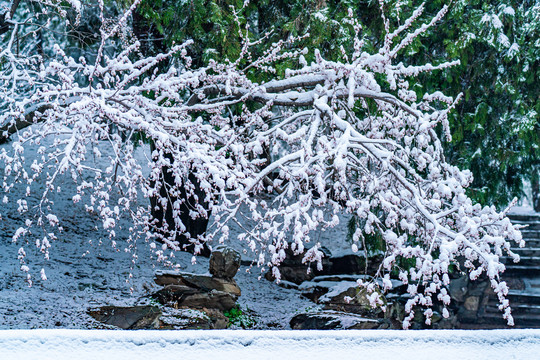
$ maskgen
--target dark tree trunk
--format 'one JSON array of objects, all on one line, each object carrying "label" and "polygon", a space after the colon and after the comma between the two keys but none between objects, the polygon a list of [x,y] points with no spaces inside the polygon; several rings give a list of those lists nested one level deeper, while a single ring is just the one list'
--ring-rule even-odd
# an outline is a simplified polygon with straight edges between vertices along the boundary
[{"label": "dark tree trunk", "polygon": [[[166,189],[177,186],[173,175],[169,167],[163,167],[161,171],[163,184],[160,189],[160,198],[168,198],[166,209],[162,207],[156,198],[151,198],[152,216],[158,229],[163,227],[166,222],[169,231],[173,231],[177,228],[173,214],[173,205],[177,200],[181,201],[179,217],[186,229],[184,233],[177,232],[175,239],[183,250],[194,253],[195,249],[189,238],[195,239],[200,235],[204,235],[207,229],[210,214],[208,202],[204,201],[206,194],[200,187],[199,181],[193,173],[188,174],[188,180],[195,186],[194,195],[199,199],[196,199],[188,194],[183,184],[179,190],[179,197],[173,197]],[[198,205],[203,206],[207,211],[207,217],[198,217],[194,220],[190,215],[190,210],[196,211]],[[211,254],[208,247],[205,243],[202,250],[198,254],[207,257]],[[167,154],[164,156],[173,162],[172,155]],[[153,142],[151,146],[152,153],[155,149]],[[168,236],[164,232],[162,236]]]}]

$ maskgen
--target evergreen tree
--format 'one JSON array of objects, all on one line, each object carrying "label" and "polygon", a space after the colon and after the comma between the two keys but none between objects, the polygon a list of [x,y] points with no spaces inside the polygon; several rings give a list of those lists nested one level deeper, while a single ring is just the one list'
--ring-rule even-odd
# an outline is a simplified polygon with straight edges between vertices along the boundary
[{"label": "evergreen tree", "polygon": [[[523,197],[523,180],[537,183],[540,161],[539,82],[540,71],[539,62],[540,8],[535,1],[457,1],[446,17],[447,25],[435,28],[417,46],[418,52],[411,57],[411,61],[429,61],[429,56],[461,60],[461,65],[446,70],[444,76],[438,79],[428,79],[417,86],[429,92],[442,87],[451,93],[464,92],[464,98],[450,117],[453,138],[446,150],[449,161],[463,168],[470,168],[475,178],[469,193],[474,198],[482,203],[504,206],[515,196]],[[428,3],[434,11],[440,4],[436,1]],[[446,39],[441,46],[440,38]],[[537,188],[535,198],[540,195]],[[540,202],[536,209],[540,211]]]}]

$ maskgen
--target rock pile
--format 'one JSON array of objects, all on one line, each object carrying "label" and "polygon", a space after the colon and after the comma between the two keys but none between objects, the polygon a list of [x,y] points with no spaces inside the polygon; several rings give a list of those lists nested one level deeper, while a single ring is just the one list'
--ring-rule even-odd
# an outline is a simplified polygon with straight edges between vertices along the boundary
[{"label": "rock pile", "polygon": [[232,279],[237,273],[241,263],[241,255],[235,250],[229,247],[223,245],[219,245],[214,249],[210,258],[209,269],[210,272],[214,277],[222,279]]},{"label": "rock pile", "polygon": [[[281,275],[281,285],[285,287],[299,290],[303,296],[311,300],[319,306],[318,310],[294,316],[290,322],[292,329],[401,329],[405,315],[405,304],[409,298],[406,292],[407,286],[397,280],[393,280],[393,292],[384,295],[379,293],[380,304],[376,307],[371,306],[374,294],[369,294],[365,289],[361,289],[357,286],[356,279],[372,280],[381,262],[381,257],[376,255],[367,258],[361,253],[348,253],[337,255],[332,255],[329,250],[323,248],[323,270],[308,270],[308,266],[302,262],[302,256],[293,254],[289,249],[286,253],[287,257],[279,267]],[[435,306],[430,326],[426,326],[423,308],[415,309],[415,316],[410,327],[416,329],[427,328],[451,328],[455,326],[455,317],[449,320],[443,319],[440,314],[442,310]],[[274,280],[270,271],[266,275],[267,280]]]},{"label": "rock pile", "polygon": [[297,314],[290,322],[291,328],[297,330],[312,330],[349,329],[376,329],[381,327],[381,323],[379,320],[366,318],[356,314],[334,311],[322,311],[318,312]]},{"label": "rock pile", "polygon": [[[359,288],[355,280],[360,278],[365,281],[372,280],[370,275],[345,275],[323,276],[316,277],[309,281],[304,282],[298,286],[303,296],[310,299],[319,305],[319,310],[297,315],[291,319],[290,324],[293,329],[402,329],[402,323],[405,317],[405,304],[410,297],[406,292],[406,285],[397,280],[393,280],[393,290],[389,293],[384,294],[380,292],[369,294],[365,288]],[[434,328],[455,328],[457,317],[453,316],[448,319],[443,319],[441,315],[442,309],[435,303],[433,315],[429,326],[425,324],[424,309],[414,307],[415,316],[411,323],[410,329]],[[373,307],[374,295],[379,299],[378,306]]]},{"label": "rock pile", "polygon": [[[409,298],[404,284],[393,279],[393,290],[386,294],[378,293],[382,306],[373,308],[370,303],[370,297],[366,290],[357,287],[355,279],[371,280],[369,275],[335,275],[333,276],[319,276],[300,284],[298,288],[304,296],[319,305],[321,310],[297,315],[290,322],[292,329],[356,329],[360,328],[381,329],[401,329],[405,315],[405,304]],[[432,328],[436,329],[485,328],[496,328],[507,327],[499,309],[497,298],[490,286],[489,279],[484,277],[474,281],[469,280],[467,274],[451,279],[448,289],[451,302],[447,309],[450,313],[448,318],[442,318],[443,306],[434,296],[433,314],[430,325],[425,324],[424,308],[413,306],[415,315],[411,323],[410,329],[419,329]],[[535,297],[523,291],[524,283],[519,279],[507,279],[508,285],[513,289],[508,296],[514,311],[518,313],[518,327],[538,327],[538,318],[534,312],[540,301],[540,296]],[[528,309],[528,320],[521,316],[521,308]]]},{"label": "rock pile", "polygon": [[[368,281],[369,275],[359,275],[341,274],[343,275],[319,276],[314,278],[310,281],[306,281],[298,286],[303,296],[310,299],[320,306],[321,310],[295,315],[290,322],[291,328],[296,329],[377,329],[400,328],[398,321],[389,316],[395,306],[400,306],[397,300],[389,301],[384,295],[378,294],[387,311],[382,311],[381,307],[372,308],[367,290],[358,288],[356,280],[361,278]],[[400,284],[394,284],[399,288]]]},{"label": "rock pile", "polygon": [[164,287],[149,297],[164,306],[149,306],[119,307],[107,306],[87,312],[98,321],[125,329],[141,329],[145,328],[164,329],[222,329],[227,327],[228,320],[223,313],[230,310],[236,306],[236,301],[241,294],[241,290],[233,278],[236,274],[240,266],[241,255],[233,249],[225,246],[218,246],[213,251],[210,258],[210,274],[195,274],[182,272],[160,271],[156,272],[154,280],[157,285]]}]

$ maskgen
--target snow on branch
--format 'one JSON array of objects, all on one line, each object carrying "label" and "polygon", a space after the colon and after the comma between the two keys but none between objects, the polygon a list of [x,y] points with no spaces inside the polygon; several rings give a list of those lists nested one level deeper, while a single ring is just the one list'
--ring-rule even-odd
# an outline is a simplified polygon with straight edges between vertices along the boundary
[{"label": "snow on branch", "polygon": [[[188,55],[189,41],[173,47],[169,52],[144,59],[138,55],[139,42],[134,42],[113,56],[103,51],[135,8],[131,7],[110,31],[101,30],[102,40],[93,59],[74,59],[57,45],[49,58],[22,59],[13,55],[13,34],[0,53],[7,65],[1,70],[1,92],[6,100],[0,122],[5,137],[12,135],[11,149],[0,149],[6,202],[16,182],[29,185],[28,195],[39,177],[47,183],[37,203],[27,206],[28,199],[12,199],[29,218],[12,239],[22,246],[19,252],[23,271],[30,271],[24,259],[34,221],[54,238],[59,221],[51,214],[49,196],[60,176],[69,174],[78,187],[73,202],[83,201],[87,211],[97,214],[111,237],[122,214],[130,218],[134,229],[128,241],[136,241],[138,235],[149,241],[160,261],[173,264],[166,249],[181,250],[177,235],[185,234],[198,252],[205,244],[227,241],[229,221],[237,221],[245,231],[239,238],[256,254],[260,267],[270,267],[279,280],[278,268],[289,246],[296,255],[304,253],[312,231],[339,225],[339,214],[354,214],[364,226],[352,238],[356,241],[378,232],[387,246],[378,274],[382,279],[398,266],[401,281],[409,283],[406,328],[414,315],[413,305],[430,307],[435,297],[448,306],[449,267],[461,258],[472,280],[485,273],[498,296],[508,324],[513,322],[506,298],[508,290],[500,275],[505,269],[499,258],[505,253],[518,260],[510,250],[510,240],[524,246],[519,230],[509,222],[505,212],[473,204],[464,192],[472,180],[472,174],[446,163],[438,136],[439,124],[449,138],[447,114],[459,99],[438,92],[420,97],[410,87],[420,72],[435,72],[458,62],[406,66],[396,62],[397,53],[444,16],[446,6],[429,23],[412,28],[423,9],[423,5],[393,33],[385,19],[386,35],[381,50],[370,54],[363,49],[360,26],[355,26],[355,45],[343,62],[329,61],[313,48],[314,60],[310,65],[304,61],[305,51],[287,50],[296,38],[274,44],[259,58],[252,58],[252,44],[246,35],[240,59],[193,69]],[[191,238],[181,220],[181,206],[188,205],[191,219],[214,217],[214,222],[203,237]],[[175,227],[152,217],[149,202],[141,203],[141,196],[165,207],[172,206]],[[55,140],[49,148],[40,148],[40,158],[25,158],[25,147],[52,136]],[[275,75],[275,64],[286,58],[299,58],[299,68],[288,69],[283,79]],[[142,136],[153,145],[149,158],[142,162],[134,154]],[[275,78],[259,84],[245,73],[248,68]],[[303,260],[320,264],[322,252],[312,247]],[[414,267],[403,269],[399,268],[398,259],[417,259]],[[257,195],[261,193],[273,193],[271,203]],[[88,161],[92,157],[100,159],[99,165]],[[375,295],[373,283],[365,285]],[[250,227],[239,216],[249,218]],[[105,146],[109,156],[100,154]],[[158,239],[164,246],[154,246]]]}]

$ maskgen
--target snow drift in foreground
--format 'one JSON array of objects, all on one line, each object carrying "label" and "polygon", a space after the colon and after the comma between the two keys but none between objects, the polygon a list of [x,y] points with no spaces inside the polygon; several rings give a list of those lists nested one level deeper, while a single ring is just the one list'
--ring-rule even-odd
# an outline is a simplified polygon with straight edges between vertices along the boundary
[{"label": "snow drift in foreground", "polygon": [[0,332],[1,359],[97,359],[101,356],[109,359],[148,359],[155,358],[166,359],[180,356],[184,359],[206,359],[218,356],[224,359],[248,359],[252,360],[267,359],[310,359],[314,357],[321,359],[351,359],[366,358],[407,360],[434,359],[537,359],[540,352],[540,330],[430,330],[416,331],[374,330],[324,331],[236,331],[232,330],[212,331],[117,331],[59,330],[10,330]]}]

